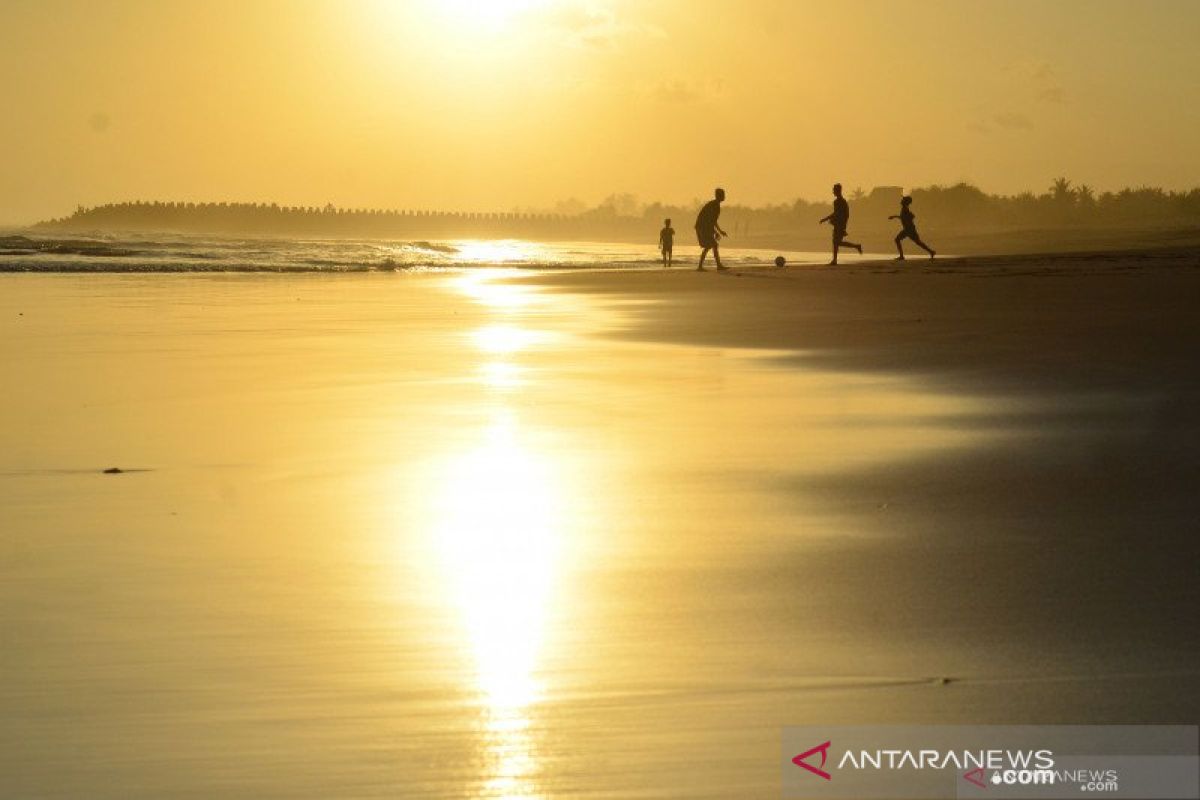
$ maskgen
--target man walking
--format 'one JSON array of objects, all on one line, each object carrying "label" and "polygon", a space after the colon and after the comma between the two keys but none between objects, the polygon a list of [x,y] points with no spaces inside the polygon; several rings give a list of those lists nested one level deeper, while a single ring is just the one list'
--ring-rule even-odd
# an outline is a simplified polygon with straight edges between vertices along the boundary
[{"label": "man walking", "polygon": [[721,209],[721,204],[725,198],[725,191],[721,188],[716,188],[714,195],[714,199],[705,204],[700,211],[695,223],[695,228],[701,251],[697,271],[705,271],[704,263],[708,250],[712,250],[718,271],[727,269],[721,262],[719,254],[719,238],[729,235],[719,227],[718,220]]}]

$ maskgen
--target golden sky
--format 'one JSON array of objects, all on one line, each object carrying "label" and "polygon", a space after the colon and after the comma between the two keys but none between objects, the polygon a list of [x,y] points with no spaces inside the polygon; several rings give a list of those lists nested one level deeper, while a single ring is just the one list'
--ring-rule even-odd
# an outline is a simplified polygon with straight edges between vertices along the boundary
[{"label": "golden sky", "polygon": [[963,0],[852,2],[784,0],[0,0],[5,109],[0,127],[0,222],[19,223],[69,213],[75,205],[138,199],[278,201],[286,204],[498,210],[548,206],[572,196],[593,204],[612,192],[632,192],[644,200],[685,201],[724,185],[733,203],[779,202],[798,196],[822,198],[835,178],[850,186],[921,185],[969,180],[993,191],[1043,190],[1059,173],[1102,189],[1147,184],[1178,188],[1200,184],[1200,3],[1187,0]]}]

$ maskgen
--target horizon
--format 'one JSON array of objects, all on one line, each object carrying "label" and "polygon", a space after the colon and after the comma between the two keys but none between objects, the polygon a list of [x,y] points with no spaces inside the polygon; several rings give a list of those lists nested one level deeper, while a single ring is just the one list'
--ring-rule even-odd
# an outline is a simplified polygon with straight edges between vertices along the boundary
[{"label": "horizon", "polygon": [[[185,200],[170,198],[132,198],[112,200],[91,205],[77,204],[73,211],[27,223],[0,226],[21,229],[67,219],[77,214],[102,208],[143,205],[186,206],[276,207],[282,210],[321,211],[334,210],[340,213],[371,212],[394,214],[471,215],[525,215],[575,217],[590,214],[609,206],[614,207],[617,217],[634,219],[642,217],[654,208],[684,211],[693,206],[698,207],[707,200],[701,197],[675,202],[658,199],[643,199],[633,194],[613,192],[594,204],[587,204],[575,197],[566,198],[546,207],[471,208],[467,209],[426,207],[406,205],[376,206],[341,206],[326,202],[281,203],[276,200],[209,199]],[[968,182],[905,187],[886,184],[846,187],[851,200],[865,200],[881,190],[900,190],[905,194],[956,190],[962,188],[974,190],[993,200],[1012,201],[1028,198],[1043,199],[1055,197],[1054,183],[1042,190],[1029,189],[1007,194],[996,193]],[[1200,185],[1175,189],[1144,184],[1105,188],[1067,180],[1069,192],[1077,196],[1082,188],[1096,201],[1129,193],[1156,192],[1168,197],[1177,197],[1200,193]],[[818,206],[828,203],[825,198],[796,196],[778,201],[754,205],[736,202],[724,202],[726,208],[752,212],[771,211],[800,204]]]},{"label": "horizon", "polygon": [[136,0],[97,5],[61,0],[48,3],[7,2],[0,14],[7,29],[21,32],[0,57],[10,74],[22,75],[11,101],[17,112],[0,131],[0,150],[11,160],[0,185],[0,224],[20,226],[69,213],[77,206],[168,196],[172,202],[249,202],[462,211],[548,209],[576,198],[588,208],[624,192],[679,206],[724,185],[733,204],[754,207],[824,197],[834,180],[851,187],[973,184],[1004,196],[1032,190],[1064,173],[1103,191],[1147,184],[1174,191],[1200,185],[1200,88],[1192,78],[1199,70],[1200,5],[1062,2],[1033,9],[1021,3],[930,3],[903,10],[872,2],[839,5],[747,3],[731,8],[669,0],[644,5],[621,0],[493,0],[487,3],[230,3],[162,5]]}]

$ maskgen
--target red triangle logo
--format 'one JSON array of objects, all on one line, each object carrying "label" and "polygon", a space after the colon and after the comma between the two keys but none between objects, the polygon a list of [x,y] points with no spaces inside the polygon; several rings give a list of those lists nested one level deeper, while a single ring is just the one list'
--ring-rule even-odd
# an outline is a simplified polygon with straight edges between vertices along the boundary
[{"label": "red triangle logo", "polygon": [[975,768],[963,774],[963,779],[981,788],[988,788],[986,781],[986,774],[983,768]]},{"label": "red triangle logo", "polygon": [[[826,763],[828,749],[831,744],[830,740],[796,756],[792,759],[792,763],[826,780],[831,780],[831,775],[823,769]],[[819,767],[809,764],[804,760],[819,752],[821,756]]]}]

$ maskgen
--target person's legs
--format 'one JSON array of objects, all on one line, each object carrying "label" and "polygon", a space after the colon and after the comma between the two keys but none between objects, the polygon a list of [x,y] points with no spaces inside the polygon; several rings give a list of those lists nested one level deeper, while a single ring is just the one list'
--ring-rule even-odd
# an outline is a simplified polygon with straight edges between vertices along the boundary
[{"label": "person's legs", "polygon": [[714,244],[712,248],[713,253],[716,264],[718,269],[722,270],[726,269],[722,263],[720,259],[719,250],[719,244]]},{"label": "person's legs", "polygon": [[928,252],[932,259],[936,254],[934,250],[923,242],[916,234],[910,236],[913,242]]},{"label": "person's legs", "polygon": [[668,267],[673,266],[673,248],[667,248],[665,255],[666,260],[666,264]]},{"label": "person's legs", "polygon": [[837,261],[839,249],[843,234],[836,230],[835,230],[832,237],[832,257],[830,265],[837,265]]},{"label": "person's legs", "polygon": [[697,270],[702,271],[704,270],[704,261],[709,249],[708,247],[702,247],[698,265]]},{"label": "person's legs", "polygon": [[902,247],[902,240],[907,237],[907,233],[903,231],[895,236],[894,241],[898,254],[898,260],[905,260],[905,256]]}]

